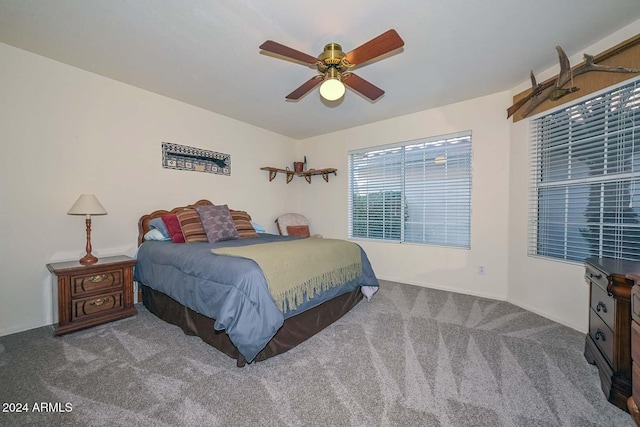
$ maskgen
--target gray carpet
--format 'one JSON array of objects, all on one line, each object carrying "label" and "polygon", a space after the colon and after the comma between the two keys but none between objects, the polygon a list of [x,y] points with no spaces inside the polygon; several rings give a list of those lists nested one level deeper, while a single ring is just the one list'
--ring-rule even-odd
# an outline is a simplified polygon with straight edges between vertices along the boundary
[{"label": "gray carpet", "polygon": [[[139,305],[137,316],[54,339],[49,326],[0,338],[0,401],[27,403],[30,413],[0,413],[0,425],[173,426],[308,426],[634,426],[628,414],[607,402],[601,390],[596,368],[586,363],[583,356],[584,338],[583,334],[505,302],[381,281],[381,289],[370,303],[363,302],[327,329],[286,354],[238,369],[234,361],[196,338],[184,335],[180,328],[164,323]],[[40,409],[42,401],[49,412],[33,412],[33,408]]]}]

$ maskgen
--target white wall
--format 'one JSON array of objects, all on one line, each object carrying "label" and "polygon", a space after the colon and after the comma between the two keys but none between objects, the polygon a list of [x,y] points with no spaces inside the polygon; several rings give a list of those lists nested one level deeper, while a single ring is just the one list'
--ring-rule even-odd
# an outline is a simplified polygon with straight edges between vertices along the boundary
[{"label": "white wall", "polygon": [[[506,108],[512,104],[512,97],[531,85],[524,78],[522,83],[511,91],[497,94],[301,141],[297,157],[307,155],[310,168],[338,167],[338,177],[330,177],[330,183],[318,182],[313,190],[307,189],[305,183],[298,183],[300,211],[309,217],[314,232],[340,238],[347,238],[347,192],[348,150],[450,133],[470,129],[473,133],[472,241],[470,251],[438,247],[358,241],[366,250],[379,278],[505,300],[583,332],[588,330],[588,288],[583,279],[583,266],[579,263],[568,263],[535,258],[527,256],[528,162],[528,120],[514,124],[506,118]],[[570,56],[571,64],[581,63],[583,53],[596,54],[640,33],[640,20],[618,32]],[[539,82],[558,73],[557,67],[536,73]],[[487,275],[477,275],[477,266],[485,264]],[[549,55],[556,55],[551,46]]]},{"label": "white wall", "polygon": [[[528,223],[527,210],[529,170],[528,156],[529,136],[529,120],[522,120],[511,125],[510,176],[509,233],[510,247],[508,300],[522,307],[584,332],[588,331],[588,317],[589,289],[583,278],[584,268],[581,263],[568,263],[535,258],[527,256],[527,227]],[[581,63],[583,53],[597,54],[640,33],[640,20],[636,22],[580,52],[576,52],[569,58],[572,65]],[[560,68],[556,67],[537,74],[537,80],[541,82],[558,73]],[[531,86],[529,81],[524,83],[513,90],[512,96]]]},{"label": "white wall", "polygon": [[[365,249],[379,278],[505,300],[507,293],[509,182],[509,123],[505,118],[505,109],[511,101],[511,93],[503,92],[497,94],[350,129],[300,141],[298,158],[306,154],[309,168],[334,167],[338,169],[337,176],[331,175],[327,184],[318,176],[310,186],[305,182],[296,183],[299,191],[299,210],[309,218],[313,233],[321,233],[327,237],[348,238],[348,150],[458,132],[472,130],[473,169],[471,233],[471,250],[409,244],[385,243],[360,240],[355,241]],[[486,275],[478,275],[478,265],[486,266]]]},{"label": "white wall", "polygon": [[[267,182],[267,173],[258,169],[265,165],[288,163],[295,160],[296,142],[288,138],[18,49],[0,43],[0,290],[0,336],[52,323],[51,294],[51,279],[45,265],[53,261],[79,259],[84,253],[86,239],[84,218],[65,214],[81,193],[95,193],[109,214],[93,218],[92,244],[94,255],[135,254],[137,235],[137,221],[144,213],[191,203],[203,198],[249,212],[271,232],[276,232],[272,221],[278,214],[298,208],[295,199],[285,186]],[[161,168],[161,144],[163,140],[231,154],[232,175],[228,177],[204,173],[169,170]]]},{"label": "white wall", "polygon": [[[365,248],[380,278],[509,301],[584,332],[587,328],[588,289],[582,278],[582,265],[534,259],[526,255],[528,171],[528,121],[513,124],[504,117],[513,95],[527,88],[527,80],[513,90],[310,139],[297,141],[5,45],[0,43],[0,275],[0,336],[52,323],[50,277],[44,265],[48,262],[81,258],[85,250],[84,220],[65,213],[81,192],[95,193],[110,214],[94,218],[92,240],[95,255],[134,254],[139,216],[150,211],[190,203],[203,198],[249,211],[257,221],[274,233],[273,218],[286,211],[302,212],[310,219],[312,231],[336,238],[347,238],[347,154],[348,150],[469,130],[473,132],[472,250],[416,245],[357,241]],[[163,140],[232,154],[232,177],[161,169],[160,144]],[[300,178],[287,185],[281,175],[270,184],[260,166],[289,164],[306,154],[310,168],[336,167],[339,173],[327,182],[316,176],[310,185]],[[570,58],[573,65],[580,61],[584,52],[596,54],[640,32],[640,20]],[[555,68],[536,74],[540,82],[558,72]],[[477,275],[477,265],[485,265],[487,275]]]}]

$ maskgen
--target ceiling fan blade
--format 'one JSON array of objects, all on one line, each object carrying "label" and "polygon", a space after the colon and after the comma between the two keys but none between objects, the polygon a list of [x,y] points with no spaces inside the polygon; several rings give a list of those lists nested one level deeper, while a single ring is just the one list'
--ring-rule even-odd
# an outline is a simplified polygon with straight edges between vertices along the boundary
[{"label": "ceiling fan blade", "polygon": [[302,62],[312,65],[316,64],[318,62],[317,58],[294,49],[283,45],[278,43],[271,40],[266,40],[260,47],[260,49],[283,56]]},{"label": "ceiling fan blade", "polygon": [[318,75],[313,77],[299,87],[287,96],[286,95],[286,99],[293,100],[297,100],[304,96],[322,82],[323,78],[322,76]]},{"label": "ceiling fan blade", "polygon": [[352,73],[343,73],[342,78],[343,83],[364,96],[374,101],[376,100],[385,93],[384,91],[360,77]]},{"label": "ceiling fan blade", "polygon": [[351,64],[358,65],[401,47],[404,46],[404,42],[395,30],[391,29],[375,38],[356,48],[347,54],[346,58]]}]

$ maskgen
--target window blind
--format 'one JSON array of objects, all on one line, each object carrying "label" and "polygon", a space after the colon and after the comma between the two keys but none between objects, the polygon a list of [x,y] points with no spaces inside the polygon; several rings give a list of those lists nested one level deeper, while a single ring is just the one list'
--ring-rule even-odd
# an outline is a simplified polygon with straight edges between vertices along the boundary
[{"label": "window blind", "polygon": [[530,165],[529,254],[571,261],[581,261],[592,256],[634,260],[640,259],[640,197],[637,190],[640,190],[640,81],[636,80],[571,106],[531,120]]},{"label": "window blind", "polygon": [[353,151],[349,153],[349,237],[362,238],[470,248],[471,178],[471,131],[455,134]]}]

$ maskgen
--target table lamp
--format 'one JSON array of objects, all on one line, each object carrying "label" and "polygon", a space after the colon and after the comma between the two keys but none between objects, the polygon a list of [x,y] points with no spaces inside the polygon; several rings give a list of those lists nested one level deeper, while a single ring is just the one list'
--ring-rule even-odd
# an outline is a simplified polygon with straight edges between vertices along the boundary
[{"label": "table lamp", "polygon": [[91,215],[105,215],[107,212],[98,200],[93,194],[82,194],[76,201],[67,213],[70,215],[86,215],[86,234],[87,238],[86,249],[86,255],[78,261],[82,264],[85,265],[95,264],[99,259],[91,254],[92,249],[91,242]]}]

